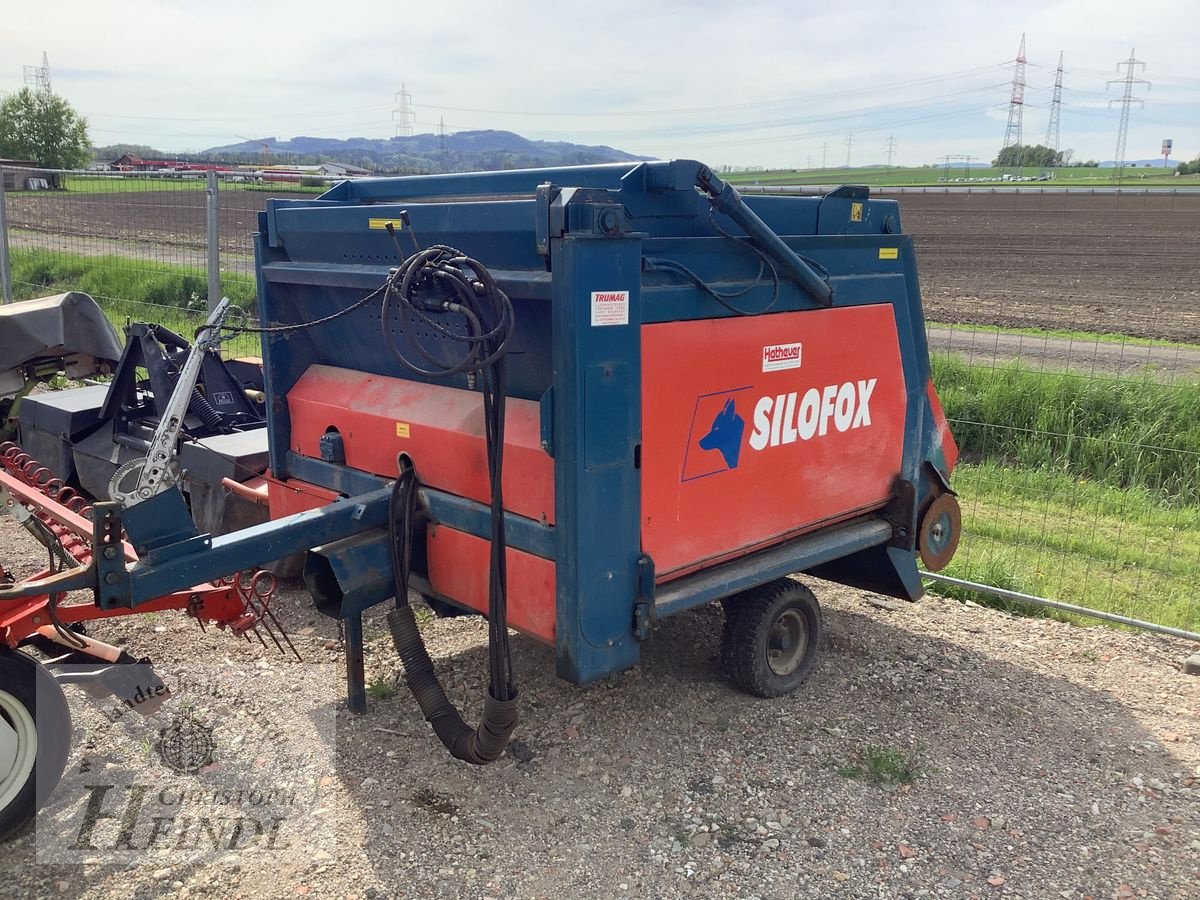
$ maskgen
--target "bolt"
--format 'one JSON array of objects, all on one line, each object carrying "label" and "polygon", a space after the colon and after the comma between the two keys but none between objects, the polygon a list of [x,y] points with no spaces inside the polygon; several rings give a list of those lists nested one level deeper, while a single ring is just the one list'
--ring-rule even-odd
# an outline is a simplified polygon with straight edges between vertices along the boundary
[{"label": "bolt", "polygon": [[939,522],[931,526],[930,535],[936,542],[942,540],[945,535],[945,527]]},{"label": "bolt", "polygon": [[116,558],[116,548],[111,546],[104,548],[103,555],[105,559],[111,560]]},{"label": "bolt", "polygon": [[119,581],[119,576],[116,572],[111,572],[105,575],[105,583],[111,585],[116,585]]}]

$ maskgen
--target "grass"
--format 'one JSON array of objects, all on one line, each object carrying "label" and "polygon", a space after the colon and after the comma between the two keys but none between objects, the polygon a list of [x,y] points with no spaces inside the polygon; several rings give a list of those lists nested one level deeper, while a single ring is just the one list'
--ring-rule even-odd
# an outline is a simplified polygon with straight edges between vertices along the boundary
[{"label": "grass", "polygon": [[933,378],[966,462],[994,462],[1008,467],[1060,474],[1113,487],[1138,489],[1158,501],[1187,505],[1200,504],[1200,386],[1188,383],[1164,384],[1149,379],[1137,380],[1028,371],[1016,363],[994,368],[971,366],[948,354],[932,355]]},{"label": "grass", "polygon": [[1200,344],[1131,336],[1109,332],[1093,332],[1065,329],[1046,329],[1030,327],[1004,327],[992,325],[927,322],[928,326],[933,328],[962,330],[974,333],[984,333],[1029,336],[1039,338],[1049,338],[1066,339],[1087,344],[1098,342],[1125,345],[1155,347],[1185,350],[1200,350]]},{"label": "grass", "polygon": [[[731,173],[724,177],[732,183],[741,185],[806,184],[863,184],[877,186],[942,186],[947,184],[945,167],[886,167],[882,166],[849,168],[835,166],[822,169],[805,169]],[[1000,184],[1035,189],[1050,187],[1108,187],[1116,184],[1114,168],[1062,168],[1054,170],[1054,177],[1047,181],[1021,182],[1002,182],[998,179],[1007,171],[993,168],[976,168],[966,171],[960,166],[952,166],[949,173],[950,184],[986,188]],[[1133,188],[1147,186],[1200,187],[1200,176],[1173,176],[1173,163],[1165,171],[1158,167],[1125,167],[1121,174],[1121,186]],[[1022,170],[1023,176],[1038,177],[1044,172],[1040,168],[1027,167]],[[997,179],[993,181],[954,182],[954,179],[968,178],[975,179]]]},{"label": "grass", "polygon": [[[1142,486],[1119,488],[1055,473],[986,463],[960,465],[952,478],[963,506],[963,539],[946,575],[1190,630],[1200,630],[1200,608],[1195,601],[1195,587],[1200,560],[1200,504],[1170,504]],[[1080,623],[1079,617],[1042,607],[964,591],[954,586],[931,584],[930,591],[957,599],[967,599],[1022,615],[1047,616]]]},{"label": "grass", "polygon": [[[129,320],[151,322],[162,325],[189,339],[206,318],[207,298],[207,277],[202,269],[166,264],[148,264],[116,256],[91,256],[66,252],[31,249],[13,249],[11,253],[14,299],[19,300],[76,290],[88,293],[97,301],[111,322],[119,329]],[[221,289],[240,309],[252,311],[257,307],[254,281],[239,276],[222,277]],[[238,356],[260,354],[260,343],[255,335],[238,335],[224,345],[226,351]]]},{"label": "grass", "polygon": [[900,750],[867,743],[851,754],[852,760],[848,765],[838,767],[837,771],[842,777],[866,781],[886,787],[891,787],[911,784],[926,773],[922,757],[924,752],[919,748],[907,753]]},{"label": "grass", "polygon": [[[195,311],[204,309],[208,290],[207,277],[203,269],[171,264],[148,264],[115,255],[94,256],[61,251],[16,248],[11,251],[13,284],[16,300],[69,290],[85,291],[94,297]],[[222,292],[243,308],[253,309],[256,299],[254,282],[244,277],[226,276],[221,281]]]},{"label": "grass", "polygon": [[378,701],[389,699],[395,694],[396,688],[395,682],[393,678],[382,676],[378,676],[366,684],[366,692],[369,697]]},{"label": "grass", "polygon": [[[69,175],[64,177],[61,190],[71,194],[99,194],[174,191],[205,191],[207,186],[206,177],[171,178],[148,176],[92,175]],[[321,194],[330,188],[335,181],[320,185],[302,184],[295,182],[266,182],[244,181],[238,182],[219,178],[218,192],[239,191],[260,191],[282,193],[304,193]]]},{"label": "grass", "polygon": [[[963,505],[963,540],[945,575],[1190,630],[1200,630],[1200,606],[1194,602],[1194,586],[1200,571],[1200,386],[1029,371],[1014,363],[998,368],[973,367],[952,356],[938,353],[931,358],[934,380],[963,457],[952,478]],[[1036,605],[966,591],[953,586],[931,584],[930,591],[1020,614],[1083,621],[1078,617]]]}]

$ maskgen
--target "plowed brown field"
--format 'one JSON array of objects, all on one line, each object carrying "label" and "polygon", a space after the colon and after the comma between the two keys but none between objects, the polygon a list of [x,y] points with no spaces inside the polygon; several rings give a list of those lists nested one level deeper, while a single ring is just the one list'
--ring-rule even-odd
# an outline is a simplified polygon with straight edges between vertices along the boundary
[{"label": "plowed brown field", "polygon": [[[938,322],[1103,331],[1200,343],[1200,193],[1024,192],[905,193],[898,195],[904,229],[915,236],[927,318]],[[37,193],[8,195],[10,225],[51,234],[72,236],[86,253],[114,241],[194,249],[204,247],[205,193],[199,189],[85,194]],[[248,257],[257,214],[272,192],[224,187],[220,195],[221,252]]]}]

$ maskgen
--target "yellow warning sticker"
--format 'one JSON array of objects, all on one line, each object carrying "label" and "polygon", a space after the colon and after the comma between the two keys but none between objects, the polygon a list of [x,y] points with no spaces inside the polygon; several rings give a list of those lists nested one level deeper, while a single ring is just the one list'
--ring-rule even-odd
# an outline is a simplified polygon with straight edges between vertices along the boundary
[{"label": "yellow warning sticker", "polygon": [[403,222],[399,219],[379,218],[369,218],[368,223],[369,229],[374,230],[386,230],[389,224],[397,231],[402,230],[403,226]]},{"label": "yellow warning sticker", "polygon": [[396,436],[400,438],[410,438],[410,424],[405,422],[396,422]]},{"label": "yellow warning sticker", "polygon": [[850,208],[850,222],[861,222],[863,214],[863,204],[860,202],[852,202]]},{"label": "yellow warning sticker", "polygon": [[894,247],[886,247],[884,248],[880,248],[879,253],[879,259],[898,259],[898,248]]}]

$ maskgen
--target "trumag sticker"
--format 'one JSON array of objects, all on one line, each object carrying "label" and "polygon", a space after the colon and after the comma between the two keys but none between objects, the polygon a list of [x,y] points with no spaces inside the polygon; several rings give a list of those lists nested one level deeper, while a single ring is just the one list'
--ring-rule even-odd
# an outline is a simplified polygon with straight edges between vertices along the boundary
[{"label": "trumag sticker", "polygon": [[626,325],[629,321],[629,291],[602,291],[591,293],[591,326],[599,326]]}]

